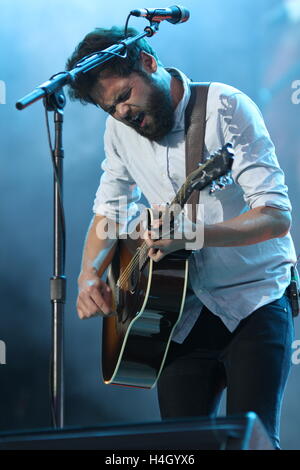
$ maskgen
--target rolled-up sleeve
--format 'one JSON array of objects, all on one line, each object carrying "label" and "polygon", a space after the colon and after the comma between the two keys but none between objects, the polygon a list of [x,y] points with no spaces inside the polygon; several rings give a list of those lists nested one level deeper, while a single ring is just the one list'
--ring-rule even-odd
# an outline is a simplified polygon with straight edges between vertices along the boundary
[{"label": "rolled-up sleeve", "polygon": [[137,203],[141,197],[141,193],[128,171],[126,163],[122,159],[118,152],[117,143],[114,138],[114,128],[112,118],[108,118],[104,136],[104,142],[105,158],[101,165],[103,172],[100,179],[100,183],[96,193],[93,208],[93,213],[103,215],[121,224],[125,224],[129,219],[135,215],[138,210]]},{"label": "rolled-up sleeve", "polygon": [[232,171],[232,176],[235,182],[240,185],[243,191],[245,201],[251,209],[260,206],[269,206],[285,210],[291,210],[291,206],[288,194],[288,189],[285,183],[284,174],[280,167],[275,153],[275,149],[269,134],[267,130],[261,113],[253,101],[247,96],[241,92],[237,92],[230,96],[226,101],[226,107],[227,111],[224,115],[225,129],[224,137],[226,142],[232,142],[235,156]]}]

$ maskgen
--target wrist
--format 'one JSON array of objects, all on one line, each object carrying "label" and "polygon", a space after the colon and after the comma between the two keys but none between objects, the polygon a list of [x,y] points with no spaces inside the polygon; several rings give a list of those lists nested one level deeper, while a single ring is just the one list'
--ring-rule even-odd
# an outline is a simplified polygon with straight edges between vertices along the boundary
[{"label": "wrist", "polygon": [[79,283],[86,280],[98,278],[99,277],[96,269],[92,267],[93,268],[90,268],[82,270],[81,271],[78,277],[78,283]]}]

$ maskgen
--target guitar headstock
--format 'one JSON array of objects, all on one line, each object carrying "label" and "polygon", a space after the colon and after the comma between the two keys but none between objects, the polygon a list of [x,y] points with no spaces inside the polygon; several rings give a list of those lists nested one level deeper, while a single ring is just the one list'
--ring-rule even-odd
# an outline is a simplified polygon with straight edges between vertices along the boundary
[{"label": "guitar headstock", "polygon": [[209,185],[211,185],[211,192],[221,189],[231,183],[230,173],[232,166],[234,155],[232,151],[232,144],[227,143],[210,157],[205,163],[195,170],[189,175],[189,182],[193,190],[196,189],[200,190]]}]

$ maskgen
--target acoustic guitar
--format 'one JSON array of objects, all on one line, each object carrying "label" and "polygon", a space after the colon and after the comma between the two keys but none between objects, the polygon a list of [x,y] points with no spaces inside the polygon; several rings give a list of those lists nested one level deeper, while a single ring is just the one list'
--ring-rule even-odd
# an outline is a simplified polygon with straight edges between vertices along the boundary
[{"label": "acoustic guitar", "polygon": [[[106,281],[112,290],[115,315],[103,318],[102,347],[102,370],[104,382],[108,384],[116,384],[149,389],[155,386],[163,367],[173,332],[181,317],[185,301],[188,276],[188,257],[192,251],[182,250],[171,253],[158,262],[154,262],[148,255],[149,248],[141,237],[129,237],[118,239],[115,245],[111,263],[108,269]],[[222,188],[231,181],[230,172],[233,160],[231,144],[227,144],[190,174],[170,204],[168,209],[175,207],[182,209],[194,190],[201,190],[211,184],[211,191]],[[170,233],[174,232],[175,210],[169,218]],[[148,226],[152,224],[154,216],[152,209],[147,209]]]}]

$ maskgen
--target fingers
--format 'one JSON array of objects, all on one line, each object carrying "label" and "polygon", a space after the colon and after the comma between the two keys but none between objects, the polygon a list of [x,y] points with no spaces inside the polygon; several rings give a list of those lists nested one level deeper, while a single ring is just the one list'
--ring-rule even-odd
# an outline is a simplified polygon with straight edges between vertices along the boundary
[{"label": "fingers", "polygon": [[81,292],[78,297],[77,302],[77,309],[78,315],[80,319],[84,319],[91,318],[91,317],[99,315],[99,308],[87,295],[82,292]]},{"label": "fingers", "polygon": [[162,243],[160,240],[154,241],[152,237],[153,237],[153,232],[147,230],[144,234],[144,238],[145,242],[149,248],[148,255],[153,261],[157,262],[159,261],[166,255],[164,247],[163,248]]},{"label": "fingers", "polygon": [[79,318],[84,319],[89,318],[100,315],[108,315],[112,313],[111,310],[112,297],[110,288],[104,283],[99,284],[95,283],[86,287],[82,288],[79,293],[77,301],[77,309]]},{"label": "fingers", "polygon": [[148,253],[149,257],[155,262],[157,262],[164,258],[164,257],[166,254],[160,249],[154,248],[150,248],[150,249]]},{"label": "fingers", "polygon": [[98,308],[99,311],[99,309],[105,314],[109,313],[110,309],[108,304],[109,296],[107,295],[109,291],[108,292],[109,287],[107,286],[108,285],[104,286],[101,285],[100,287],[95,286],[91,286],[87,289],[87,293]]},{"label": "fingers", "polygon": [[143,239],[144,237],[145,241],[150,240],[150,241],[157,240],[157,241],[159,240],[159,236],[156,230],[154,229],[150,230],[145,230],[143,234]]},{"label": "fingers", "polygon": [[185,249],[185,240],[181,239],[161,239],[157,240],[152,238],[152,232],[148,230],[144,234],[144,238],[145,242],[149,249],[148,254],[151,259],[156,262],[160,261],[163,258],[170,253],[178,250]]}]

